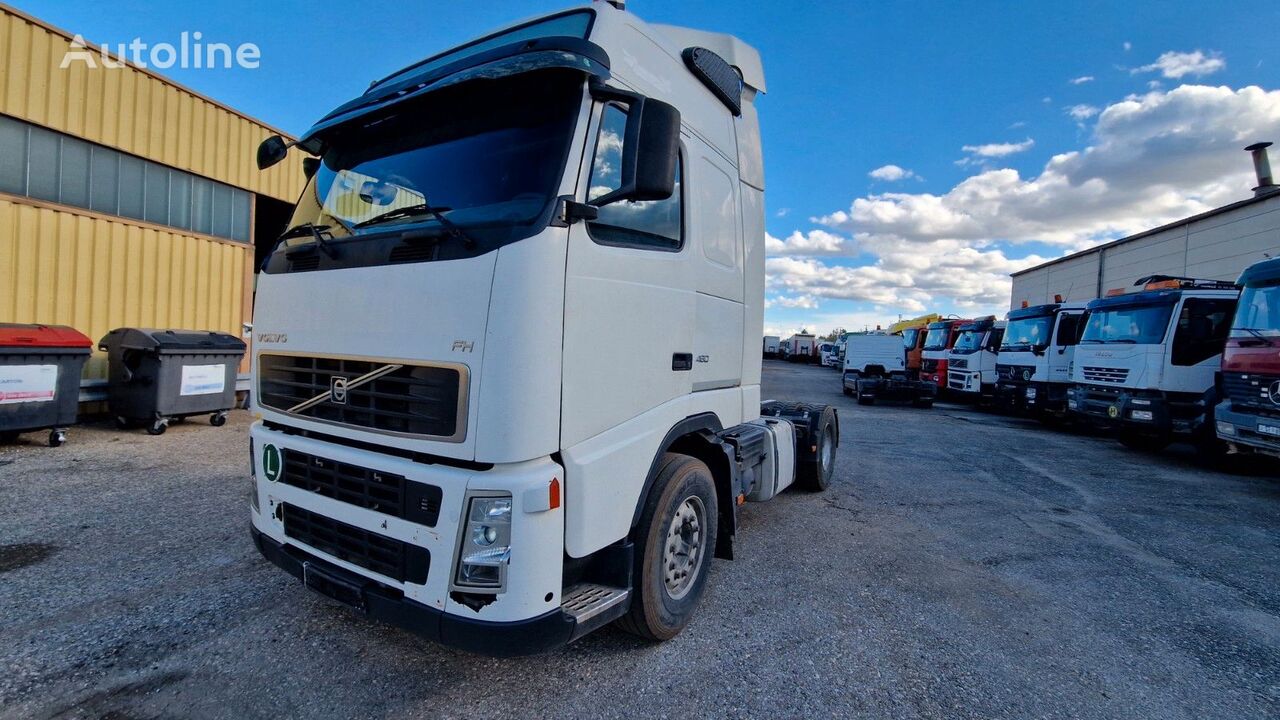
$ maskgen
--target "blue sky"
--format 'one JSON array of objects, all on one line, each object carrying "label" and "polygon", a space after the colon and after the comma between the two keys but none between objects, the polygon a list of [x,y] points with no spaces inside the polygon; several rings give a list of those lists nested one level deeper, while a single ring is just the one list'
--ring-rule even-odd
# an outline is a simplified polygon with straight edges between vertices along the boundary
[{"label": "blue sky", "polygon": [[[973,313],[1007,307],[1009,270],[1248,195],[1249,166],[1241,138],[1280,140],[1280,60],[1273,60],[1280,4],[1160,2],[1089,3],[867,2],[782,3],[753,0],[633,0],[628,8],[649,20],[731,32],[761,50],[770,92],[759,104],[764,127],[771,281],[766,325],[778,331],[868,324],[926,310]],[[365,89],[369,81],[434,52],[519,19],[565,6],[552,2],[351,4],[257,1],[113,2],[105,15],[100,1],[20,2],[17,7],[94,42],[175,42],[180,31],[201,31],[207,40],[257,43],[263,56],[259,70],[167,70],[174,79],[289,132],[300,132],[322,113]],[[882,170],[879,181],[868,174],[890,164],[911,174]],[[1092,178],[1105,192],[1082,192]],[[1070,155],[1046,172],[1052,157]]]}]

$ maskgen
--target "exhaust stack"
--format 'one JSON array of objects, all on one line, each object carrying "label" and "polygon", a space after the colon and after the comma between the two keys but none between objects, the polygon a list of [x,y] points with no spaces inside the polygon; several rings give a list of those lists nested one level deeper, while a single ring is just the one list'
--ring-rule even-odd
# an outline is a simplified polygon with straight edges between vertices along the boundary
[{"label": "exhaust stack", "polygon": [[1260,142],[1246,147],[1245,150],[1251,153],[1258,185],[1252,189],[1257,197],[1280,191],[1280,187],[1274,183],[1267,150],[1273,144],[1270,142]]}]

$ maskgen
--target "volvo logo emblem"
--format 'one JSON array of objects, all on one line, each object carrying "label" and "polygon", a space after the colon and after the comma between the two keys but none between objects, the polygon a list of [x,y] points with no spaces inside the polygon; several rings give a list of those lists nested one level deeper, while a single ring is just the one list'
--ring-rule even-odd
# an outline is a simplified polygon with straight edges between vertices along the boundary
[{"label": "volvo logo emblem", "polygon": [[1280,406],[1280,380],[1271,382],[1267,392],[1269,400],[1275,405]]},{"label": "volvo logo emblem", "polygon": [[331,384],[329,398],[333,403],[340,404],[346,404],[348,396],[348,379],[344,377],[336,376],[331,378]]}]

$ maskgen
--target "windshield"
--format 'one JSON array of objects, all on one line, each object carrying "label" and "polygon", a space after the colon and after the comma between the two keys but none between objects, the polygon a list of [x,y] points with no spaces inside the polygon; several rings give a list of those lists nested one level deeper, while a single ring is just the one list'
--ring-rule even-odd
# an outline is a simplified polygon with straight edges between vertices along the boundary
[{"label": "windshield", "polygon": [[909,350],[914,349],[921,331],[917,328],[904,330],[902,334],[904,347]]},{"label": "windshield", "polygon": [[1242,291],[1231,332],[1231,338],[1239,338],[1263,336],[1280,336],[1280,284],[1260,287],[1247,287]]},{"label": "windshield", "polygon": [[1081,344],[1098,343],[1157,344],[1163,341],[1174,306],[1170,304],[1125,306],[1108,309],[1099,308],[1092,311],[1081,339]]},{"label": "windshield", "polygon": [[966,330],[961,333],[954,346],[953,351],[960,353],[972,353],[982,348],[983,341],[986,331],[984,330]]},{"label": "windshield", "polygon": [[949,328],[937,328],[933,329],[929,329],[926,335],[925,343],[923,349],[926,350],[941,350],[946,349],[950,332]]},{"label": "windshield", "polygon": [[1006,329],[1001,350],[1012,350],[1048,347],[1051,339],[1054,315],[1025,318],[1010,321]]},{"label": "windshield", "polygon": [[[582,75],[546,70],[492,81],[459,84],[379,116],[338,128],[324,136],[325,150],[318,169],[306,186],[275,254],[289,254],[304,245],[346,245],[363,236],[388,234],[411,225],[426,225],[467,238],[465,250],[460,243],[442,243],[440,259],[481,252],[534,233],[533,221],[543,216],[557,191],[581,98]],[[376,264],[377,254],[353,250],[339,266]],[[321,247],[334,262],[341,254]],[[268,263],[268,270],[284,270],[279,263]]]}]

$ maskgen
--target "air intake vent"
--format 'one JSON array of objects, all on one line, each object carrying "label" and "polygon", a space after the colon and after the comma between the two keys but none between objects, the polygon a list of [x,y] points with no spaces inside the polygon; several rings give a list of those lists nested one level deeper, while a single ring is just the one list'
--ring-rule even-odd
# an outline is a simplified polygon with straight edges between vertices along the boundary
[{"label": "air intake vent", "polygon": [[1129,370],[1124,368],[1118,368],[1096,367],[1085,366],[1081,368],[1084,380],[1091,382],[1117,384],[1126,382]]},{"label": "air intake vent", "polygon": [[435,259],[439,246],[435,243],[401,243],[392,249],[389,256],[389,263],[406,263],[430,261]]},{"label": "air intake vent", "polygon": [[309,252],[301,252],[287,256],[289,260],[289,268],[290,272],[312,271],[317,269],[320,261],[319,254],[314,251]]},{"label": "air intake vent", "polygon": [[402,476],[343,463],[294,450],[286,450],[279,482],[339,501],[428,526],[435,526],[438,520],[442,496],[441,488],[435,486],[408,480]]},{"label": "air intake vent", "polygon": [[281,504],[281,508],[286,536],[327,554],[397,581],[425,585],[429,564],[429,552],[424,548],[361,529],[290,504]]}]

